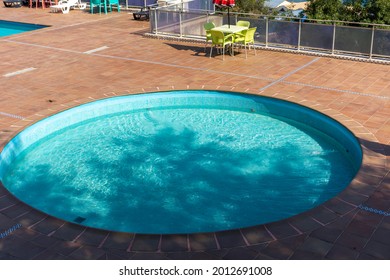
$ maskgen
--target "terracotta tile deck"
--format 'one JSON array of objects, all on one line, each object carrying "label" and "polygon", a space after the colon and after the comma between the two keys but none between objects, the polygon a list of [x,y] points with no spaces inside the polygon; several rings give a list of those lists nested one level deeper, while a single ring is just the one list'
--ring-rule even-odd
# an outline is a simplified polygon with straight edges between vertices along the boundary
[{"label": "terracotta tile deck", "polygon": [[[48,28],[18,35],[0,38],[0,144],[1,148],[18,132],[35,121],[70,107],[110,96],[177,89],[214,89],[252,93],[289,100],[313,108],[334,118],[349,128],[360,140],[364,153],[363,166],[350,186],[337,197],[310,211],[280,222],[232,231],[202,234],[161,236],[111,232],[87,228],[58,220],[41,213],[21,203],[0,186],[0,234],[19,224],[18,228],[0,239],[0,259],[390,259],[390,216],[381,215],[359,208],[359,204],[390,213],[390,65],[377,64],[258,50],[256,58],[251,51],[247,60],[242,52],[234,57],[227,56],[223,62],[220,55],[209,59],[203,51],[203,44],[152,39],[141,35],[148,30],[149,22],[135,22],[127,12],[102,15],[73,10],[67,15],[50,13],[49,9],[9,8],[0,7],[0,19],[50,25]],[[7,77],[6,74],[33,67],[29,72]],[[92,53],[85,53],[99,48],[103,49]]]}]

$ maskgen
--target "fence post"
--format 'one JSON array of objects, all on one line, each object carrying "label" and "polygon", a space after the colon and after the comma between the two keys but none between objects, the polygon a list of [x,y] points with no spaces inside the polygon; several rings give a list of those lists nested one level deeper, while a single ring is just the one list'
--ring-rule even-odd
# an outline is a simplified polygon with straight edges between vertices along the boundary
[{"label": "fence post", "polygon": [[184,37],[183,36],[182,25],[182,19],[183,5],[182,6],[179,10],[179,26],[180,38]]},{"label": "fence post", "polygon": [[302,24],[302,20],[299,20],[299,25],[298,40],[298,51],[300,50],[301,42],[301,36]]},{"label": "fence post", "polygon": [[266,21],[266,39],[265,46],[268,47],[268,41],[269,29],[269,25],[268,21],[269,21],[268,17],[265,17]]},{"label": "fence post", "polygon": [[369,59],[372,59],[373,50],[374,40],[375,31],[375,27],[373,24],[372,29],[371,41],[370,50]]},{"label": "fence post", "polygon": [[335,46],[336,28],[336,24],[334,21],[333,26],[333,34],[332,43],[332,47],[331,54],[334,55]]},{"label": "fence post", "polygon": [[154,11],[154,18],[155,30],[155,34],[158,35],[158,31],[157,28],[158,30],[158,25],[157,12],[157,8],[155,8]]}]

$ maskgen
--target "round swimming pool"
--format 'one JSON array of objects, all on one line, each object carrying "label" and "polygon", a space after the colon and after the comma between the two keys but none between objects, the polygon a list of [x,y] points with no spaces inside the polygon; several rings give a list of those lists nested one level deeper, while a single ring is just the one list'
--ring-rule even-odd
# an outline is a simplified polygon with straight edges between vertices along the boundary
[{"label": "round swimming pool", "polygon": [[8,143],[1,154],[0,177],[5,187],[20,200],[45,213],[70,222],[92,227],[116,231],[161,234],[207,232],[241,228],[281,220],[313,208],[340,193],[352,180],[361,164],[362,154],[359,143],[348,129],[323,114],[293,103],[264,97],[213,91],[173,91],[111,98],[90,103],[65,111],[40,121],[21,132]]}]

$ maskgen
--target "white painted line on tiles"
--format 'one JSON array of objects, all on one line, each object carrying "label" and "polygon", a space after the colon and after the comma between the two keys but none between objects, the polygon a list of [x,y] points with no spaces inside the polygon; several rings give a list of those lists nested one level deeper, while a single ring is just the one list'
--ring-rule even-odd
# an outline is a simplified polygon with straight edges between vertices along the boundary
[{"label": "white painted line on tiles", "polygon": [[18,75],[29,72],[37,69],[33,67],[29,67],[31,68],[27,68],[13,72],[8,73],[3,75],[5,77],[10,77]]},{"label": "white painted line on tiles", "polygon": [[103,46],[101,47],[87,51],[84,52],[84,54],[89,54],[104,50],[110,48],[107,46]]},{"label": "white painted line on tiles", "polygon": [[1,112],[0,110],[0,115],[1,115],[13,118],[20,119],[25,119],[24,117],[17,115],[4,112]]},{"label": "white painted line on tiles", "polygon": [[79,51],[77,51],[66,49],[54,47],[41,45],[32,43],[22,42],[9,39],[8,39],[3,40],[3,41],[17,44],[34,47],[40,48],[47,49],[55,51],[60,51],[72,53],[81,54],[83,53]]},{"label": "white painted line on tiles", "polygon": [[150,60],[144,60],[136,58],[108,55],[96,53],[89,53],[66,49],[36,44],[17,41],[13,39],[3,39],[2,41],[18,44],[34,47],[52,50],[55,51],[59,51],[77,54],[88,54],[104,58],[126,61],[129,61],[163,66],[198,71],[213,73],[220,75],[226,75],[239,77],[243,77],[252,79],[270,81],[270,83],[259,90],[261,92],[270,87],[274,85],[279,83],[288,84],[321,89],[337,92],[346,93],[356,95],[365,96],[373,98],[384,99],[390,99],[390,97],[388,96],[372,94],[373,93],[364,93],[352,91],[323,86],[318,86],[310,84],[297,82],[286,81],[285,79],[297,72],[305,68],[320,59],[322,57],[318,57],[276,80],[271,78],[260,76],[236,73],[232,72],[216,70],[200,67],[195,67],[162,62]]},{"label": "white painted line on tiles", "polygon": [[305,68],[319,60],[320,58],[318,57],[307,63],[288,73],[280,78],[265,86],[259,89],[262,91],[282,81],[299,71]]},{"label": "white painted line on tiles", "polygon": [[334,88],[323,86],[319,86],[303,83],[296,82],[282,81],[282,83],[294,85],[297,85],[305,87],[309,87],[318,89],[322,89],[332,91],[346,93],[356,95],[371,97],[381,99],[390,99],[390,97],[388,96],[379,95],[367,93],[363,93],[349,90],[346,90]]}]

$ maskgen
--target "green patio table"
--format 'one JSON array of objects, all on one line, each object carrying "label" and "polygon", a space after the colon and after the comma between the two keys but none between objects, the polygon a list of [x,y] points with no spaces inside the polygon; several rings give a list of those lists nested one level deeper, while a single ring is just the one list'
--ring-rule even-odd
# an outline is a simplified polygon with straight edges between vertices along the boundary
[{"label": "green patio table", "polygon": [[[249,28],[244,26],[230,25],[224,25],[216,27],[215,27],[210,30],[215,30],[223,32],[225,34],[233,34],[243,32],[241,31],[245,30]],[[230,51],[230,55],[233,55],[234,57],[233,44],[231,44],[230,48],[229,46]],[[234,44],[234,41],[233,42]]]},{"label": "green patio table", "polygon": [[219,26],[212,29],[213,30],[221,31],[222,32],[228,34],[238,33],[243,31],[244,30],[248,29],[248,27],[233,25],[221,25],[223,26]]}]

